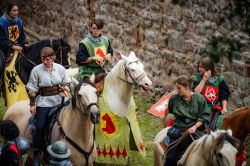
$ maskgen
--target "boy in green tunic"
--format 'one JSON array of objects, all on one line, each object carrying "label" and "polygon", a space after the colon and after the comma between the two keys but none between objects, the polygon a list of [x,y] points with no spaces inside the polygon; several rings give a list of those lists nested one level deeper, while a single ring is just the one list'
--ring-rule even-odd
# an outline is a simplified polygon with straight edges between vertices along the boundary
[{"label": "boy in green tunic", "polygon": [[103,67],[107,65],[110,60],[113,53],[113,50],[110,44],[110,43],[109,39],[105,36],[101,34],[103,27],[104,24],[102,20],[98,19],[95,19],[91,22],[90,27],[90,33],[80,42],[76,57],[76,62],[80,67],[80,72],[77,77],[78,80],[83,80],[85,76],[86,77],[90,77],[93,73],[97,74],[98,73],[103,72]]}]

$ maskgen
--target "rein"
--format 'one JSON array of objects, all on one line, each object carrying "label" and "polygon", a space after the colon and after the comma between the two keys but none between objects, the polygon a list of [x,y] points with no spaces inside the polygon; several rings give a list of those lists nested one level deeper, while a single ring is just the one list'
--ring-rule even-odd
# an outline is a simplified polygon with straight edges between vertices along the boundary
[{"label": "rein", "polygon": [[59,127],[59,130],[60,132],[67,141],[76,149],[82,154],[83,154],[86,161],[86,165],[88,165],[89,159],[89,157],[93,151],[94,147],[94,142],[93,140],[93,144],[91,148],[90,152],[87,152],[83,149],[76,143],[70,138],[68,137],[63,129],[63,128],[59,120],[60,119],[57,119],[57,123]]},{"label": "rein", "polygon": [[20,55],[18,59],[16,60],[15,64],[17,64],[20,60],[23,56],[29,63],[30,63],[34,66],[38,65],[33,61],[26,57],[23,53],[19,53]]},{"label": "rein", "polygon": [[192,135],[193,134],[194,134],[199,137],[203,136],[201,134],[201,132],[197,132],[196,130],[196,132],[191,134],[186,131],[186,133],[185,131],[183,135],[182,133],[182,136],[173,142],[169,145],[167,146],[170,147],[170,146],[172,147],[168,149],[168,147],[164,153],[165,154],[161,157],[164,158],[167,156],[168,152],[172,150],[181,143],[181,142],[185,137],[189,135],[191,138],[193,142],[195,140]]},{"label": "rein", "polygon": [[[62,58],[63,54],[63,50],[66,50],[68,48],[66,47],[62,47],[60,42],[60,45],[56,51],[55,50],[55,54],[56,56],[59,52],[60,54],[59,53],[60,61],[60,62],[58,63],[63,64],[62,59],[63,61],[63,56]],[[53,41],[54,40],[50,39],[50,43],[52,50],[53,48]],[[70,67],[70,65],[66,66],[64,66],[65,68]],[[56,63],[57,62],[59,61],[55,59]]]}]

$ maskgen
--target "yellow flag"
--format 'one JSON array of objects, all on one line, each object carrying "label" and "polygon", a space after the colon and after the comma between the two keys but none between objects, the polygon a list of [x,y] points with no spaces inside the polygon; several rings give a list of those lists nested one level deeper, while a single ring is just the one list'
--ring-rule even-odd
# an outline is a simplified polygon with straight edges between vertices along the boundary
[{"label": "yellow flag", "polygon": [[18,52],[16,50],[14,53],[14,56],[10,64],[5,68],[4,75],[4,81],[5,85],[6,97],[7,108],[8,108],[13,104],[18,101],[22,100],[26,100],[28,99],[28,95],[25,86],[19,77],[16,71],[15,67],[15,63],[18,56]]}]

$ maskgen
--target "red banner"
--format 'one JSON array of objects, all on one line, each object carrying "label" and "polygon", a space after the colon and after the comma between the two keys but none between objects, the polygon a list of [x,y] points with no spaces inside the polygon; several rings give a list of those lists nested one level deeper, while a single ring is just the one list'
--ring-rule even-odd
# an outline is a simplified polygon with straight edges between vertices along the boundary
[{"label": "red banner", "polygon": [[165,112],[168,108],[168,104],[171,96],[177,92],[175,91],[174,91],[170,93],[166,95],[165,95],[157,102],[150,108],[147,112],[154,115],[158,117],[163,117],[165,116]]}]

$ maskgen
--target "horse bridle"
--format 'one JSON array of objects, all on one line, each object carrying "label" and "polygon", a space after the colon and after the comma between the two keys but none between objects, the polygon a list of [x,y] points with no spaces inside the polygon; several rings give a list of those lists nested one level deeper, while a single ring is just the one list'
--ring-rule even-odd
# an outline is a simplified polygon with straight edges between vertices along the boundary
[{"label": "horse bridle", "polygon": [[[60,123],[59,119],[57,119],[57,123],[59,127],[59,129],[61,133],[70,144],[82,154],[83,154],[86,161],[86,165],[88,166],[89,161],[89,157],[93,151],[94,147],[94,140],[93,141],[93,144],[90,151],[88,152],[87,152],[83,149],[76,143],[70,138],[68,137],[63,129],[61,124]],[[92,106],[96,106],[98,109],[98,104],[95,102],[93,102],[89,103],[86,107],[85,105],[82,101],[82,100],[80,100],[81,102],[80,103],[83,108],[85,111],[84,110],[84,115],[90,116],[89,115],[89,111]],[[89,83],[81,82],[76,86],[79,87],[77,86],[82,86],[82,84],[87,84]],[[90,84],[88,85],[90,85],[94,87],[94,85]],[[93,139],[96,139],[94,137],[93,137]],[[77,96],[79,96],[78,93]]]},{"label": "horse bridle", "polygon": [[[84,101],[80,100],[80,103],[81,107],[85,110],[84,113],[85,115],[86,113],[89,117],[89,111],[92,106],[96,106],[98,109],[99,107],[97,103],[98,102],[92,102],[87,105],[85,105],[87,104],[82,102]],[[95,85],[89,84],[90,83],[81,82],[76,86],[78,87],[82,86],[84,84],[88,84],[95,88],[96,88]],[[79,96],[77,93],[77,98]]]},{"label": "horse bridle", "polygon": [[125,76],[129,76],[133,82],[132,83],[120,77],[121,80],[129,84],[131,84],[139,87],[142,85],[139,85],[139,81],[146,76],[147,76],[147,73],[145,72],[141,73],[140,75],[136,77],[132,75],[128,67],[130,64],[134,63],[138,63],[139,61],[139,59],[136,60],[128,63],[125,63],[124,68],[124,72]]},{"label": "horse bridle", "polygon": [[[60,54],[59,53],[60,61],[59,63],[62,65],[63,64],[62,59],[63,61],[63,50],[65,50],[69,47],[66,46],[66,47],[61,46],[61,42],[60,41],[60,46],[58,48],[55,52],[55,54],[56,56],[59,52]],[[52,50],[53,48],[53,39],[50,39],[50,43]],[[64,66],[65,68],[70,67],[70,65],[66,66]],[[56,59],[54,60],[57,62],[58,62]]]}]

